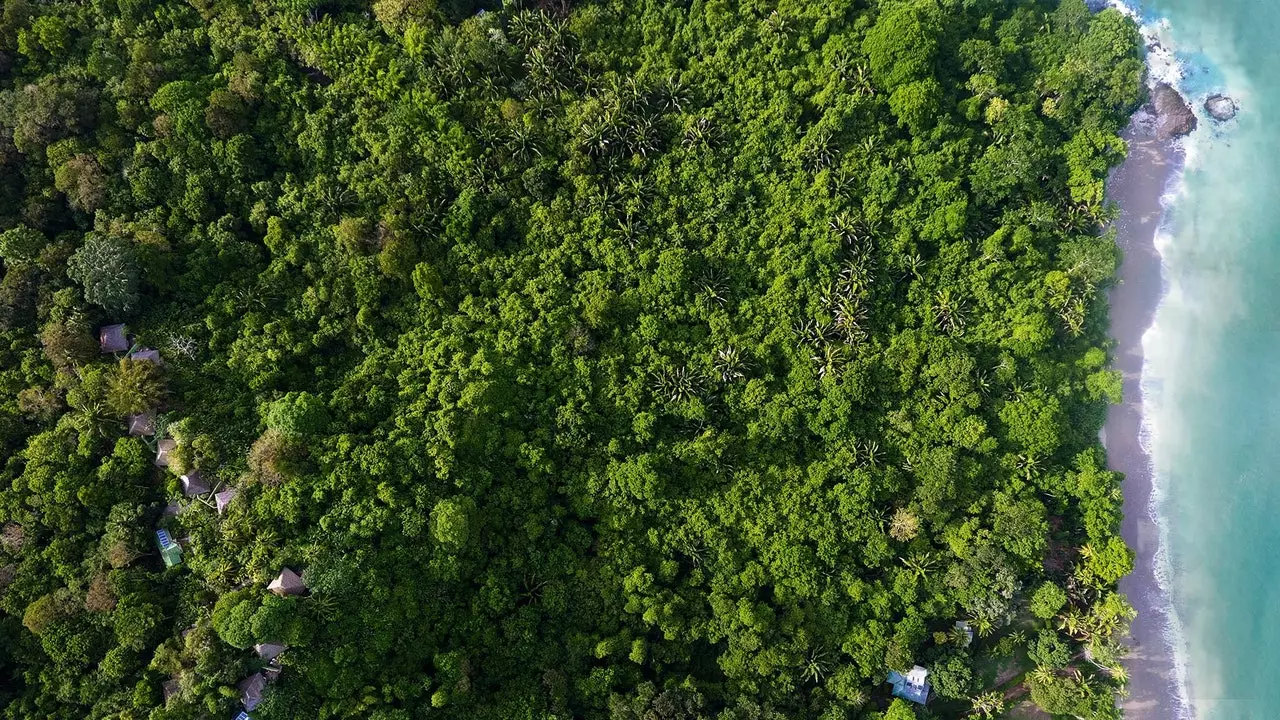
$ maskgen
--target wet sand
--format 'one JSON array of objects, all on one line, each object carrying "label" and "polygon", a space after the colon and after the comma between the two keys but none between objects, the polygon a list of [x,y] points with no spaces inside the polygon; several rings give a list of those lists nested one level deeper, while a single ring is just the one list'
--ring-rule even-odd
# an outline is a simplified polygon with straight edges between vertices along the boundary
[{"label": "wet sand", "polygon": [[1116,341],[1115,367],[1123,373],[1123,402],[1111,408],[1103,432],[1110,468],[1125,474],[1122,536],[1137,553],[1134,572],[1120,581],[1120,589],[1138,611],[1127,642],[1131,650],[1126,662],[1130,677],[1128,697],[1121,702],[1128,720],[1173,720],[1182,717],[1173,650],[1169,643],[1167,608],[1170,604],[1157,581],[1156,565],[1160,531],[1151,517],[1152,479],[1149,459],[1141,443],[1143,424],[1143,401],[1140,383],[1143,366],[1142,336],[1151,325],[1162,292],[1161,259],[1153,244],[1163,213],[1161,199],[1170,177],[1182,164],[1182,152],[1169,143],[1155,140],[1145,126],[1137,121],[1124,133],[1130,149],[1126,161],[1112,172],[1108,185],[1108,197],[1120,205],[1120,218],[1116,221],[1117,241],[1123,253],[1118,282],[1109,292],[1111,332]]}]

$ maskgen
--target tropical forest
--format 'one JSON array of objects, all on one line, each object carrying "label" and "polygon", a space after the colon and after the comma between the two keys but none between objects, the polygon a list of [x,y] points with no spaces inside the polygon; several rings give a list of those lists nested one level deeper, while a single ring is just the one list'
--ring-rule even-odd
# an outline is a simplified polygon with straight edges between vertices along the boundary
[{"label": "tropical forest", "polygon": [[1118,719],[1129,605],[1115,589],[1134,557],[1119,536],[1121,475],[1110,471],[1097,433],[1121,386],[1107,333],[1106,292],[1119,262],[1103,183],[1127,150],[1119,134],[1146,96],[1141,36],[1130,18],[1064,0],[0,0],[0,715],[3,719],[891,720],[1016,717]]}]

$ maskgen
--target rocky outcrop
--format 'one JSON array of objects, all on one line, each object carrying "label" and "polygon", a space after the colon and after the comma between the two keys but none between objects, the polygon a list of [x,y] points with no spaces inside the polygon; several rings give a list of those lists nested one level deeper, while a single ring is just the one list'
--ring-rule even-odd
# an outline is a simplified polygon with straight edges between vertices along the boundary
[{"label": "rocky outcrop", "polygon": [[1166,83],[1157,83],[1151,90],[1151,103],[1156,120],[1156,134],[1159,139],[1169,139],[1189,134],[1197,127],[1197,119],[1192,109],[1178,91]]},{"label": "rocky outcrop", "polygon": [[1237,106],[1233,99],[1227,96],[1219,94],[1215,94],[1207,98],[1204,104],[1204,107],[1211,117],[1218,121],[1228,121],[1235,117],[1238,110]]}]

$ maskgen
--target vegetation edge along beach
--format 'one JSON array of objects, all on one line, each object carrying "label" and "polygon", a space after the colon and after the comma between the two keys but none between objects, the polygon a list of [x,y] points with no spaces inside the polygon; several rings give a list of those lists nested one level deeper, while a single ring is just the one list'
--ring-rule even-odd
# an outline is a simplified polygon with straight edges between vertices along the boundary
[{"label": "vegetation edge along beach", "polygon": [[1146,96],[1141,38],[1133,19],[1074,0],[582,1],[285,0],[5,2],[0,18],[0,668],[3,718],[326,718],[879,719],[1070,716],[1111,720],[1129,673],[1120,660],[1133,609],[1116,589],[1135,559],[1121,537],[1121,489],[1098,438],[1109,405],[1123,399],[1106,304],[1119,260],[1104,183],[1127,149],[1120,135]]}]

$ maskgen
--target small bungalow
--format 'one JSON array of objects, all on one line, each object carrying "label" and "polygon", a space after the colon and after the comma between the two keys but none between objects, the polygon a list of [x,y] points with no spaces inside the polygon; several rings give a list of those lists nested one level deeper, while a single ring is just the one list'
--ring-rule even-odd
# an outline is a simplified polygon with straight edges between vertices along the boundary
[{"label": "small bungalow", "polygon": [[233,720],[251,720],[251,716],[245,711],[240,711]]},{"label": "small bungalow", "polygon": [[129,349],[130,345],[126,335],[126,326],[123,324],[115,324],[101,327],[99,331],[100,349],[100,353],[112,353],[123,352]]},{"label": "small bungalow", "polygon": [[286,567],[281,572],[268,586],[268,590],[279,596],[298,595],[305,593],[306,589],[301,577],[296,573]]},{"label": "small bungalow", "polygon": [[136,361],[145,361],[152,362],[158,365],[163,364],[158,351],[151,348],[142,348],[129,354],[129,359]]},{"label": "small bungalow", "polygon": [[178,543],[173,540],[168,531],[161,529],[155,533],[160,553],[166,567],[171,568],[181,564],[181,548]]},{"label": "small bungalow", "polygon": [[173,697],[179,693],[180,689],[180,685],[178,679],[171,679],[162,683],[162,692],[163,698],[166,703]]},{"label": "small bungalow", "polygon": [[251,711],[257,707],[262,701],[262,694],[265,689],[267,682],[266,677],[261,673],[257,673],[242,681],[237,685],[242,703],[246,710]]},{"label": "small bungalow", "polygon": [[914,666],[908,673],[904,674],[894,671],[889,672],[887,682],[893,685],[893,695],[903,699],[923,705],[927,702],[930,694],[930,686],[927,680],[928,671],[924,668],[919,666]]},{"label": "small bungalow", "polygon": [[168,467],[170,463],[171,454],[177,447],[177,442],[169,437],[158,442],[157,447],[157,454],[154,462],[157,467]]},{"label": "small bungalow", "polygon": [[222,514],[236,496],[238,492],[233,488],[227,488],[217,493],[214,496],[217,513]]},{"label": "small bungalow", "polygon": [[276,659],[283,651],[287,649],[286,645],[279,643],[268,643],[255,644],[254,649],[257,655],[265,661],[270,662]]},{"label": "small bungalow", "polygon": [[150,436],[155,434],[155,413],[150,411],[148,412],[132,415],[128,417],[128,434],[131,436]]},{"label": "small bungalow", "polygon": [[180,480],[183,488],[184,495],[189,497],[206,493],[210,491],[210,488],[203,478],[202,473],[198,470],[193,470],[188,473],[180,476]]}]

